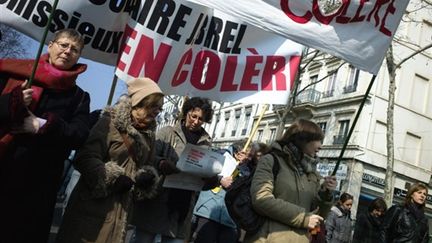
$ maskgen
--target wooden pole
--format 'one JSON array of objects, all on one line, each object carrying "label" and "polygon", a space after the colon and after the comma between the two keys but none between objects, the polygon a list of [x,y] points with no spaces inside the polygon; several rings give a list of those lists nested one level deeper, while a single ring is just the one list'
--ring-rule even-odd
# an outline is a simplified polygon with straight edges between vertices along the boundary
[{"label": "wooden pole", "polygon": [[39,47],[35,60],[32,70],[31,76],[30,76],[27,84],[27,88],[29,88],[31,85],[33,81],[34,77],[38,64],[44,45],[47,35],[49,27],[52,21],[53,15],[57,7],[58,3],[59,0],[54,0],[54,1],[51,12],[48,19],[47,24],[44,31],[42,39],[41,39]]},{"label": "wooden pole", "polygon": [[115,90],[117,84],[118,78],[116,75],[114,75],[110,91],[107,103],[108,107],[109,106],[113,103],[112,102]]},{"label": "wooden pole", "polygon": [[250,144],[256,132],[264,114],[268,108],[269,106],[269,104],[264,104],[264,106],[263,106],[260,114],[253,128],[243,149],[243,151],[246,151]]}]

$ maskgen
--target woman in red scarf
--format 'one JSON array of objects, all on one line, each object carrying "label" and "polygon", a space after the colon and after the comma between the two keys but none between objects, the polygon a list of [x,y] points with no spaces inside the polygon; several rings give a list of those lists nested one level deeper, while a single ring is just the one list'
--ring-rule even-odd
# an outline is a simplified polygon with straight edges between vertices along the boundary
[{"label": "woman in red scarf", "polygon": [[89,95],[76,85],[76,79],[78,75],[86,70],[86,65],[77,63],[84,45],[83,39],[77,31],[69,29],[57,31],[54,38],[48,45],[48,53],[40,57],[32,86],[28,88],[26,80],[31,76],[34,60],[0,59],[0,189],[3,226],[0,230],[3,242],[47,242],[55,204],[57,191],[61,183],[64,161],[72,150],[77,148],[83,144],[88,135],[89,127]]}]

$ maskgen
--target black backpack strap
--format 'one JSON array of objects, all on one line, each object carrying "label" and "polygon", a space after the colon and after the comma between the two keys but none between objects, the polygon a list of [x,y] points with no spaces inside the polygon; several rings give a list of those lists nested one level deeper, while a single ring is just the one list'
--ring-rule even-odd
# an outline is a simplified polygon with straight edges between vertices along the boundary
[{"label": "black backpack strap", "polygon": [[272,152],[269,153],[272,155],[273,159],[272,174],[273,172],[274,181],[276,181],[278,173],[279,173],[280,167],[279,161],[276,155]]}]

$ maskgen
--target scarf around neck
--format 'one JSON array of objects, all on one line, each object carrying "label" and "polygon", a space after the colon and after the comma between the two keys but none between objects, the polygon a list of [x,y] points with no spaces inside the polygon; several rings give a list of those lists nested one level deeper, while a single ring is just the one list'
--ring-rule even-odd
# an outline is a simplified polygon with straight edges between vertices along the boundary
[{"label": "scarf around neck", "polygon": [[[31,88],[33,89],[32,100],[28,110],[34,111],[36,108],[44,89],[50,89],[56,91],[65,91],[74,88],[76,85],[76,79],[78,75],[86,70],[87,65],[83,64],[75,64],[70,70],[62,70],[58,69],[49,63],[49,58],[48,53],[40,57]],[[35,60],[27,59],[0,59],[0,74],[6,77],[7,79],[3,89],[1,95],[9,94],[26,80],[30,78]],[[11,127],[2,127],[0,130],[0,159],[3,157],[10,143],[12,143],[14,136],[9,133]],[[17,124],[9,124],[13,126]]]},{"label": "scarf around neck", "polygon": [[409,203],[406,206],[408,209],[414,216],[416,220],[417,221],[418,221],[424,218],[424,213],[420,206],[420,205],[417,204],[413,202]]},{"label": "scarf around neck", "polygon": [[[32,85],[42,88],[42,89],[47,88],[60,91],[64,90],[68,90],[72,88],[76,85],[76,79],[78,75],[86,70],[87,66],[86,64],[75,64],[70,70],[62,70],[58,69],[49,63],[49,54],[45,54],[40,57],[33,81]],[[0,62],[0,73],[4,74],[8,77],[20,83],[30,78],[34,63],[35,60],[29,59],[2,59]],[[8,93],[8,90],[4,90],[2,94]],[[9,87],[9,81],[7,87]]]},{"label": "scarf around neck", "polygon": [[313,169],[313,165],[317,163],[317,160],[308,156],[302,152],[299,148],[292,143],[291,142],[282,147],[282,150],[286,153],[290,154],[293,160],[293,162],[299,174],[302,175],[306,173],[310,173]]}]

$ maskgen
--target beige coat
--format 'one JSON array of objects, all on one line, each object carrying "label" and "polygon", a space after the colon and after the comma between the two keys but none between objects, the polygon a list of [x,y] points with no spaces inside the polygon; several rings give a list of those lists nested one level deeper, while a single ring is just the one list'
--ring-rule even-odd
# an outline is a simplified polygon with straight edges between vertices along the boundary
[{"label": "beige coat", "polygon": [[[152,130],[144,131],[138,131],[131,124],[130,113],[131,109],[130,100],[125,100],[113,108],[107,109],[92,129],[89,137],[82,149],[78,151],[74,164],[75,168],[81,173],[81,177],[70,198],[57,239],[59,243],[97,242],[104,243],[110,242],[119,243],[123,242],[129,213],[133,201],[148,197],[152,197],[155,193],[158,177],[153,165],[153,156],[154,134]],[[143,171],[152,171],[156,176],[153,186],[147,192],[134,187],[130,192],[122,193],[116,193],[110,190],[117,177],[124,174],[134,180],[135,176]],[[135,154],[131,156],[125,144],[121,133],[126,134]]]},{"label": "beige coat", "polygon": [[264,243],[309,243],[309,238],[307,226],[309,221],[309,214],[319,206],[321,216],[325,216],[328,212],[332,204],[331,198],[327,193],[319,194],[327,196],[328,201],[323,201],[318,194],[320,187],[320,175],[310,166],[305,173],[300,175],[293,161],[291,154],[287,153],[287,147],[282,148],[278,143],[274,143],[272,146],[279,161],[280,169],[275,182],[273,180],[272,166],[274,162],[273,157],[269,154],[262,157],[258,163],[256,171],[254,175],[251,187],[252,203],[255,210],[259,213],[267,217],[266,221],[259,231],[255,234],[246,236],[245,242]]}]

